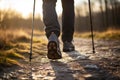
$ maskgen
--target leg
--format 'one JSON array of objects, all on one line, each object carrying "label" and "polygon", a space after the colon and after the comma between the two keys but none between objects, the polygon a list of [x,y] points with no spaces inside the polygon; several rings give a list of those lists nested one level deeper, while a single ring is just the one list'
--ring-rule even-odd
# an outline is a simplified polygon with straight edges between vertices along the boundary
[{"label": "leg", "polygon": [[71,42],[73,40],[74,26],[74,0],[62,0],[63,13],[62,16],[62,41],[65,42],[66,41]]},{"label": "leg", "polygon": [[56,4],[57,0],[43,0],[43,18],[46,28],[45,27],[46,35],[47,37],[49,42],[48,43],[47,47],[48,51],[47,57],[50,59],[61,59],[62,57],[60,49],[59,44],[58,38],[60,34],[60,26],[57,19],[57,15],[55,9]]},{"label": "leg", "polygon": [[75,17],[74,10],[74,0],[62,0],[63,13],[62,16],[62,35],[63,47],[63,51],[66,52],[74,51],[75,49],[74,45],[72,43],[74,31],[74,15]]},{"label": "leg", "polygon": [[43,0],[43,20],[46,27],[45,26],[45,30],[47,38],[50,36],[51,32],[54,32],[58,37],[60,34],[60,26],[57,19],[57,15],[55,9],[56,4],[57,0]]}]

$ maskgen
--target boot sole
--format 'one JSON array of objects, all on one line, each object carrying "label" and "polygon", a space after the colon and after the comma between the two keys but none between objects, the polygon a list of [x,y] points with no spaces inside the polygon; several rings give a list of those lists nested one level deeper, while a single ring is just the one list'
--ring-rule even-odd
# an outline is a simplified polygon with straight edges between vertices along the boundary
[{"label": "boot sole", "polygon": [[61,59],[62,57],[60,51],[58,51],[58,47],[56,46],[58,46],[56,42],[54,41],[50,41],[48,44],[47,49],[48,47],[48,52],[47,57],[50,59]]}]

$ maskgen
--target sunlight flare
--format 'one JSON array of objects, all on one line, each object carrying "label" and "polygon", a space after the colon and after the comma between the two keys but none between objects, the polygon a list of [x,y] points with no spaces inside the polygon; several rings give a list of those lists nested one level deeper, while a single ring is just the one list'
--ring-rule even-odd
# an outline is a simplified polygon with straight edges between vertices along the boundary
[{"label": "sunlight flare", "polygon": [[[16,11],[21,13],[24,18],[26,18],[30,16],[31,13],[32,15],[33,9],[33,1],[35,0],[20,0],[22,1],[14,0],[1,0],[0,3],[0,9],[12,9]],[[36,14],[40,14],[38,15],[42,16],[42,2],[43,4],[42,0],[36,0]],[[59,16],[62,12],[61,0],[58,0],[56,4],[56,10]],[[75,5],[77,5],[81,2],[84,0],[79,1],[81,0],[75,0]]]}]

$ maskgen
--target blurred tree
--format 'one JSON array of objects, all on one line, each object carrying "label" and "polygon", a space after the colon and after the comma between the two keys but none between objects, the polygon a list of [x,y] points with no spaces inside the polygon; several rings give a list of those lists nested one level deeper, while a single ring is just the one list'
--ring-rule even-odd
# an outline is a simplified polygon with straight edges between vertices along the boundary
[{"label": "blurred tree", "polygon": [[108,0],[105,0],[105,10],[106,18],[105,16],[106,20],[106,27],[110,26],[108,24]]},{"label": "blurred tree", "polygon": [[[17,28],[22,29],[31,29],[32,22],[32,18],[30,15],[29,18],[23,18],[21,14],[13,10],[9,9],[7,10],[0,10],[0,29],[19,29]],[[39,14],[37,14],[35,18],[35,29],[42,30],[43,30],[44,23],[43,25],[41,18]]]},{"label": "blurred tree", "polygon": [[104,16],[105,18],[103,7],[104,3],[103,5],[103,0],[99,0],[101,13],[102,23],[103,21],[103,27],[107,26],[105,25],[105,21]]},{"label": "blurred tree", "polygon": [[[120,29],[120,14],[119,16],[120,12],[120,1],[116,0],[91,0],[92,4],[91,2],[92,12],[92,18],[93,22],[94,30],[100,31],[104,31],[110,28]],[[81,5],[77,6],[76,7],[76,16],[75,27],[76,31],[80,32],[89,31],[89,15],[88,8],[88,4],[85,0]]]},{"label": "blurred tree", "polygon": [[0,29],[5,29],[8,25],[9,27],[8,15],[9,14],[5,12],[7,11],[0,10]]}]

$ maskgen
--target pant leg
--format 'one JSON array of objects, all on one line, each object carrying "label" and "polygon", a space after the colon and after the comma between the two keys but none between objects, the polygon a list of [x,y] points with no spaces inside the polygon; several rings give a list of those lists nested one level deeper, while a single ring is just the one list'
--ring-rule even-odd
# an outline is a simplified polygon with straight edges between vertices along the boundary
[{"label": "pant leg", "polygon": [[55,9],[57,0],[43,0],[43,20],[46,27],[45,26],[45,30],[47,38],[50,36],[51,32],[55,32],[55,33],[58,37],[60,34],[60,26],[57,18],[57,14]]},{"label": "pant leg", "polygon": [[62,40],[63,42],[68,41],[72,41],[73,40],[74,28],[74,15],[75,17],[74,10],[74,0],[62,0],[63,13],[62,14]]}]

